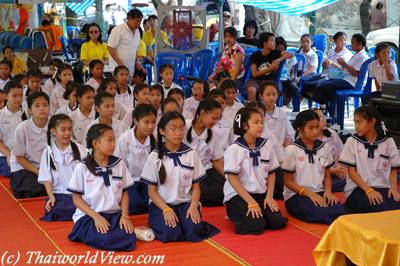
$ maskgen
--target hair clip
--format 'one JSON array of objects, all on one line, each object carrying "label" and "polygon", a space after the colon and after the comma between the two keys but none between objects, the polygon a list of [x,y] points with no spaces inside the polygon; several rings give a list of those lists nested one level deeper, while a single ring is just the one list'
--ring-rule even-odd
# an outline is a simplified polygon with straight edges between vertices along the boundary
[{"label": "hair clip", "polygon": [[238,124],[238,127],[241,128],[241,114],[237,114],[235,118],[235,120]]},{"label": "hair clip", "polygon": [[384,134],[385,135],[387,135],[388,130],[385,125],[384,121],[381,121],[381,127]]}]

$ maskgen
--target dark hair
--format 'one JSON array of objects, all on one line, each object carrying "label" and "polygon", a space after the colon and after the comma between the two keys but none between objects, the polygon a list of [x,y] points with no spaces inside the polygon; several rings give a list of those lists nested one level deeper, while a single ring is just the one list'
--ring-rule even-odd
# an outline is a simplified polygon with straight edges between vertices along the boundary
[{"label": "dark hair", "polygon": [[[50,148],[51,148],[51,129],[56,128],[60,123],[60,122],[68,120],[72,123],[73,123],[71,119],[68,115],[64,114],[56,114],[51,117],[48,124],[47,137],[47,143]],[[81,160],[80,152],[78,147],[71,139],[70,142],[73,154],[74,160],[79,161]],[[50,156],[50,162],[51,169],[56,170],[55,161],[54,163],[53,156]]]},{"label": "dark hair", "polygon": [[311,34],[305,33],[307,34],[303,34],[300,39],[300,41],[304,40],[302,39],[307,37],[311,39],[311,42],[313,42],[313,39]]},{"label": "dark hair", "polygon": [[73,81],[69,81],[66,86],[66,88],[64,92],[63,97],[65,100],[69,100],[68,99],[71,93],[75,92],[73,91],[77,92],[81,86],[79,83]]},{"label": "dark hair", "polygon": [[97,23],[90,23],[87,28],[86,42],[87,42],[91,40],[89,33],[90,27],[97,27],[99,32],[99,34],[97,38],[97,40],[101,45],[102,43],[102,35],[100,27]]},{"label": "dark hair", "polygon": [[13,67],[11,62],[5,59],[4,59],[0,61],[0,65],[7,65],[8,66],[10,70],[10,75]]},{"label": "dark hair", "polygon": [[47,26],[51,25],[51,22],[49,20],[45,19],[44,18],[41,22],[42,27],[43,26]]},{"label": "dark hair", "polygon": [[[203,111],[208,112],[213,110],[214,109],[222,109],[221,105],[216,101],[215,100],[211,100],[205,99],[207,100],[202,100],[199,104],[197,109],[193,121],[192,119],[192,124],[188,130],[186,138],[189,144],[190,143],[192,142],[192,134],[191,136],[193,125],[196,121],[200,115],[200,112]],[[211,140],[212,136],[212,131],[211,129],[207,129],[207,134],[206,143],[207,143]]]},{"label": "dark hair", "polygon": [[383,120],[381,116],[378,112],[376,108],[371,106],[363,105],[355,110],[354,115],[359,115],[368,121],[371,121],[374,117],[376,121],[374,127],[377,133],[383,135],[388,135],[388,133],[384,132],[383,127]]},{"label": "dark hair", "polygon": [[170,69],[174,71],[174,68],[172,64],[168,63],[164,64],[160,67],[159,74],[160,72],[160,74],[164,72],[165,70]]},{"label": "dark hair", "polygon": [[386,49],[390,49],[390,46],[386,43],[380,43],[376,46],[375,51],[375,55],[378,55],[382,50]]},{"label": "dark hair", "polygon": [[275,42],[276,46],[281,45],[283,45],[285,51],[287,48],[287,43],[285,39],[281,36],[277,36],[279,37],[276,37]]},{"label": "dark hair", "polygon": [[92,59],[94,60],[91,60],[89,64],[89,68],[90,72],[92,72],[95,66],[99,64],[103,66],[104,68],[104,64],[101,60],[97,59]]},{"label": "dark hair", "polygon": [[261,109],[264,111],[264,115],[265,114],[267,110],[266,111],[266,107],[265,104],[261,101],[257,101],[255,102],[251,102],[247,103],[245,107],[252,108]]},{"label": "dark hair", "polygon": [[21,83],[21,82],[26,76],[23,74],[19,74],[15,75],[12,79],[12,80],[17,82],[20,83]]},{"label": "dark hair", "polygon": [[185,99],[185,94],[183,90],[178,88],[173,88],[169,90],[167,96],[168,98],[172,96],[170,95],[174,95],[176,94],[182,96],[183,99]]},{"label": "dark hair", "polygon": [[366,51],[368,52],[369,51],[367,47],[367,42],[365,37],[363,37],[365,36],[359,33],[356,34],[355,34],[351,37],[354,38],[357,42],[361,43],[365,50]]},{"label": "dark hair", "polygon": [[29,110],[32,106],[35,100],[41,97],[43,97],[49,104],[50,102],[49,97],[45,92],[37,91],[38,92],[34,92],[28,95],[27,99],[26,99]]},{"label": "dark hair", "polygon": [[223,80],[220,86],[220,89],[224,91],[224,93],[227,89],[231,89],[232,88],[236,90],[234,91],[237,91],[237,87],[235,81],[234,81],[230,79],[225,79],[227,80]]},{"label": "dark hair", "polygon": [[347,39],[347,36],[345,32],[338,31],[340,32],[335,33],[333,37],[334,42],[335,41],[340,37],[345,36]]},{"label": "dark hair", "polygon": [[235,28],[231,26],[232,27],[227,27],[224,31],[224,37],[227,33],[230,34],[235,40],[237,37],[237,32],[236,28]]},{"label": "dark hair", "polygon": [[254,27],[255,29],[254,37],[255,36],[256,36],[258,32],[258,28],[257,24],[255,20],[249,20],[245,22],[243,29],[243,35],[247,34],[246,33],[247,28],[250,27]]},{"label": "dark hair", "polygon": [[[128,75],[129,73],[129,69],[124,65],[121,65],[117,66],[114,70],[114,77],[117,81],[117,76],[122,70],[124,70],[128,71]],[[126,83],[127,89],[129,94],[133,94],[132,93],[130,86],[127,84]],[[117,82],[117,93],[120,94],[121,92]]]},{"label": "dark hair", "polygon": [[[133,125],[135,120],[138,121],[144,117],[148,116],[149,115],[155,115],[153,116],[157,117],[157,111],[150,105],[152,104],[139,104],[132,112],[132,127]],[[150,140],[151,150],[155,149],[156,147],[156,140],[153,134],[150,135]]]},{"label": "dark hair", "polygon": [[56,76],[56,78],[58,82],[61,82],[61,73],[66,70],[70,70],[73,74],[73,70],[71,66],[72,65],[66,64],[68,63],[63,63],[63,65],[59,68],[58,68]]},{"label": "dark hair", "polygon": [[148,24],[148,18],[144,19],[143,19],[142,23],[143,23],[144,26],[147,22]]},{"label": "dark hair", "polygon": [[206,100],[207,99],[211,100],[215,100],[215,98],[220,97],[222,97],[225,101],[226,97],[225,92],[221,89],[215,89],[211,90],[207,96]]},{"label": "dark hair", "polygon": [[5,46],[2,50],[3,55],[4,55],[6,50],[9,49],[13,52],[14,52],[14,49],[13,48],[9,46]]},{"label": "dark hair", "polygon": [[302,112],[298,113],[293,123],[293,127],[296,132],[296,134],[295,138],[297,138],[299,130],[299,129],[303,129],[309,121],[316,120],[319,122],[319,116],[311,109],[307,109],[309,110],[300,111]]},{"label": "dark hair", "polygon": [[260,34],[259,39],[259,48],[262,49],[264,47],[264,43],[268,41],[270,37],[275,37],[275,34],[268,32],[264,32]]},{"label": "dark hair", "polygon": [[151,15],[147,18],[147,20],[151,20],[152,19],[157,20],[157,18],[158,20],[157,15],[153,15],[155,14]]},{"label": "dark hair", "polygon": [[258,95],[262,96],[265,90],[268,86],[270,86],[274,87],[277,91],[278,93],[278,89],[277,86],[275,82],[271,80],[266,80],[268,81],[263,81],[260,85],[259,89],[258,90]]},{"label": "dark hair", "polygon": [[150,90],[150,86],[145,83],[138,83],[140,84],[136,84],[134,88],[133,95],[133,106],[135,109],[136,102],[135,104],[136,100],[136,99],[135,95],[139,93],[143,90],[147,88],[148,89]]},{"label": "dark hair", "polygon": [[209,92],[209,85],[207,81],[204,81],[198,78],[194,79],[192,87],[197,83],[198,84],[202,84],[203,86],[203,99],[206,98]]},{"label": "dark hair", "polygon": [[95,89],[92,86],[88,85],[83,85],[79,86],[79,87],[77,91],[77,97],[81,97],[88,92],[92,92],[95,93]]},{"label": "dark hair", "polygon": [[50,65],[57,67],[56,68],[56,74],[54,78],[52,77],[51,76],[51,80],[54,86],[56,83],[57,77],[57,73],[58,69],[60,69],[63,65],[64,64],[62,60],[58,58],[53,58],[52,60],[51,58]]},{"label": "dark hair", "polygon": [[106,91],[106,89],[110,84],[111,83],[115,83],[117,86],[117,83],[115,79],[113,78],[108,78],[104,80],[103,80],[99,87],[97,91],[99,92],[102,91]]},{"label": "dark hair", "polygon": [[[329,137],[328,138],[332,136],[331,132],[327,129],[327,128],[323,130],[322,133],[325,137]],[[313,110],[318,116],[318,112],[322,112],[321,110],[316,108],[312,108],[311,110]],[[319,119],[320,121],[320,116]]]},{"label": "dark hair", "polygon": [[140,69],[135,69],[134,75],[132,76],[137,77],[144,79],[143,78],[145,79],[146,77],[146,73]]},{"label": "dark hair", "polygon": [[[112,127],[108,126],[109,125],[99,123],[99,124],[92,125],[89,129],[86,138],[87,148],[89,149],[93,149],[93,141],[96,140],[100,139],[104,133],[105,132],[109,130],[113,131]],[[89,153],[84,161],[85,162],[88,169],[92,174],[97,176],[99,175],[96,170],[97,163],[96,162],[93,155],[94,151],[91,152],[93,153]]]},{"label": "dark hair", "polygon": [[35,69],[30,69],[27,71],[27,75],[25,75],[29,78],[28,79],[32,77],[37,77],[41,79],[42,79],[42,75],[43,77],[41,70],[37,68],[33,68]]},{"label": "dark hair", "polygon": [[175,99],[171,98],[166,98],[162,100],[160,106],[162,114],[166,113],[164,111],[165,106],[170,103],[175,103],[177,106],[179,110],[179,105],[177,101]]},{"label": "dark hair", "polygon": [[158,158],[161,162],[161,166],[158,172],[160,183],[160,184],[164,184],[166,179],[166,173],[164,165],[162,164],[162,160],[164,155],[163,148],[163,137],[160,132],[160,128],[161,129],[165,130],[166,125],[172,120],[177,119],[181,119],[185,125],[185,120],[181,113],[177,112],[168,112],[162,116],[157,126],[157,142]]},{"label": "dark hair", "polygon": [[164,90],[162,86],[158,84],[155,84],[150,87],[150,92],[154,90],[158,90],[160,93],[162,97],[162,100],[165,96],[164,95]]},{"label": "dark hair", "polygon": [[130,18],[134,19],[139,18],[143,18],[143,14],[139,9],[135,8],[133,9],[131,9],[127,14],[127,19]]},{"label": "dark hair", "polygon": [[109,98],[114,99],[114,97],[109,93],[105,91],[102,91],[95,95],[95,106],[98,107],[102,104],[105,98]]},{"label": "dark hair", "polygon": [[242,107],[237,113],[235,116],[234,122],[233,125],[233,131],[235,135],[239,135],[243,137],[243,136],[246,132],[246,130],[244,128],[244,124],[247,124],[252,114],[255,113],[262,115],[257,108],[247,107]]},{"label": "dark hair", "polygon": [[378,2],[376,5],[376,9],[379,10],[381,10],[383,7],[383,3],[382,2]]},{"label": "dark hair", "polygon": [[229,79],[231,78],[230,74],[228,70],[221,70],[223,71],[219,71],[216,75],[215,80],[218,82],[226,78],[230,78]]},{"label": "dark hair", "polygon": [[6,94],[9,94],[12,89],[17,88],[22,89],[22,87],[20,83],[15,80],[11,80],[7,82],[4,87],[3,90]]}]

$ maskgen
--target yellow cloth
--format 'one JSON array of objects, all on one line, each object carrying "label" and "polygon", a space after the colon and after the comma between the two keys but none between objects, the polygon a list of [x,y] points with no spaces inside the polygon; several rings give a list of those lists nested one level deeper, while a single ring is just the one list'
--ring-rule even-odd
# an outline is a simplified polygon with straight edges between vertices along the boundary
[{"label": "yellow cloth", "polygon": [[23,73],[26,69],[27,71],[27,65],[21,60],[16,57],[14,57],[14,61],[12,71],[12,75],[14,76]]},{"label": "yellow cloth", "polygon": [[138,47],[137,54],[138,57],[145,57],[147,53],[145,52],[147,52],[146,49],[146,45],[144,41],[142,40],[141,40]]},{"label": "yellow cloth", "polygon": [[313,252],[314,259],[317,265],[330,266],[335,266],[346,265],[345,256],[357,265],[374,266],[382,265],[383,266],[400,266],[400,210],[376,213],[345,215],[338,218],[329,228]]},{"label": "yellow cloth", "polygon": [[[146,45],[147,49],[147,53],[149,56],[154,57],[153,55],[154,53],[152,49],[152,46],[155,42],[155,37],[154,37],[152,32],[151,29],[150,29],[143,33],[142,39]],[[167,33],[165,31],[161,31],[161,35],[164,42],[168,45],[170,45],[170,42],[169,42]]]},{"label": "yellow cloth", "polygon": [[88,41],[90,42],[86,42],[82,44],[81,51],[80,59],[83,60],[88,60],[89,62],[94,59],[98,59],[104,62],[109,58],[109,52],[108,54],[107,44],[104,42],[96,44],[91,40]]}]

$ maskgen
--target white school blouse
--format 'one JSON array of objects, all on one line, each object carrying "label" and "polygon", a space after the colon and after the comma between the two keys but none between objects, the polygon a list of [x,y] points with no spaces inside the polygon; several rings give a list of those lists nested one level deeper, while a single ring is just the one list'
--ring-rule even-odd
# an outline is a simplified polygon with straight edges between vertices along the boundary
[{"label": "white school blouse", "polygon": [[237,175],[239,180],[248,193],[262,194],[266,192],[267,188],[267,178],[269,174],[274,172],[279,167],[279,163],[275,155],[272,144],[269,140],[262,138],[258,138],[256,141],[256,145],[254,149],[250,149],[245,141],[242,137],[239,137],[233,144],[228,147],[224,154],[224,171],[226,179],[224,186],[224,202],[226,202],[238,194],[229,182],[228,175],[230,174]]},{"label": "white school blouse", "polygon": [[[294,174],[293,179],[297,184],[314,192],[320,192],[324,190],[323,182],[326,169],[331,167],[335,162],[328,146],[323,142],[317,139],[314,143],[314,146],[312,150],[308,150],[300,138],[292,144],[286,147],[282,167],[283,170]],[[296,193],[288,188],[287,186],[284,186],[283,196],[285,201],[295,195]]]},{"label": "white school blouse", "polygon": [[87,128],[90,123],[95,120],[95,111],[93,107],[88,117],[85,117],[82,113],[79,108],[69,114],[69,116],[73,122],[73,139],[77,142],[81,144],[83,143],[83,142],[86,138]]},{"label": "white school blouse", "polygon": [[337,132],[334,130],[330,128],[327,128],[327,129],[331,134],[331,136],[330,137],[324,136],[322,137],[322,141],[326,143],[331,150],[332,155],[335,161],[338,161],[341,153],[343,149],[343,144]]},{"label": "white school blouse", "polygon": [[164,98],[167,98],[169,90],[175,88],[181,89],[182,91],[182,89],[179,85],[174,82],[171,83],[171,86],[167,87],[165,86],[163,81],[161,81],[160,85],[163,87],[164,91]]},{"label": "white school blouse", "polygon": [[134,128],[132,128],[122,134],[119,139],[117,143],[116,150],[115,154],[125,162],[127,166],[131,176],[134,182],[138,182],[141,178],[141,174],[147,158],[151,151],[151,144],[150,137],[147,137],[143,144],[139,142],[135,136]]},{"label": "white school blouse", "polygon": [[67,104],[61,107],[57,110],[55,114],[64,114],[68,115],[72,113],[73,111],[75,111],[70,108],[68,102]]},{"label": "white school blouse", "polygon": [[16,160],[16,156],[23,156],[31,163],[36,167],[39,168],[41,156],[43,151],[47,145],[47,125],[42,128],[37,127],[31,118],[20,123],[17,127],[15,131],[14,142],[14,146],[12,152],[12,156],[10,160],[10,164],[11,172],[15,172],[24,169],[21,165],[18,164]]},{"label": "white school blouse", "polygon": [[211,169],[213,167],[211,161],[217,160],[223,157],[224,153],[222,144],[218,138],[218,134],[215,130],[211,129],[212,136],[209,142],[207,144],[206,141],[209,130],[206,128],[199,137],[193,128],[192,128],[191,132],[192,140],[190,144],[186,137],[184,143],[193,149],[198,152],[202,163],[205,170]]},{"label": "white school blouse", "polygon": [[[74,171],[74,169],[80,161],[80,160],[75,160],[71,144],[64,150],[59,149],[55,142],[56,141],[52,141],[51,147],[47,146],[44,150],[41,157],[38,178],[38,182],[43,184],[46,182],[51,182],[53,189],[53,193],[58,194],[71,194],[67,189],[68,184]],[[79,150],[81,160],[84,158],[86,157],[86,150],[80,145],[76,143]],[[55,164],[56,168],[55,170],[50,167],[49,162],[49,151]]]},{"label": "white school blouse", "polygon": [[[372,187],[385,188],[390,188],[390,173],[391,169],[400,167],[400,157],[395,143],[393,138],[383,135],[378,135],[377,139],[372,143],[368,143],[365,137],[362,137],[355,135],[347,139],[340,157],[340,163],[349,166],[355,167],[356,171],[367,184]],[[346,183],[344,192],[347,198],[357,186],[350,177]]]},{"label": "white school blouse", "polygon": [[47,79],[44,84],[43,87],[44,92],[46,92],[49,97],[51,96],[53,91],[54,91],[55,87],[58,82],[56,81],[55,85],[51,79]]},{"label": "white school blouse", "polygon": [[[115,119],[112,119],[112,128],[114,133],[115,139],[115,143],[117,143],[119,138],[127,129],[124,124],[120,121]],[[90,127],[96,124],[99,124],[99,118],[97,118],[88,125],[86,129],[85,136],[87,135],[88,130],[89,132]],[[85,138],[82,143],[86,148],[86,137]]]},{"label": "white school blouse", "polygon": [[288,138],[292,140],[294,140],[295,131],[294,130],[285,111],[281,108],[276,106],[273,113],[271,115],[267,114],[265,115],[264,126],[264,130],[262,134],[262,137],[267,137],[267,132],[265,131],[269,130],[273,133],[278,142],[282,145],[283,145],[285,139]]},{"label": "white school blouse", "polygon": [[133,88],[129,85],[127,84],[131,92],[130,94],[128,89],[125,93],[122,93],[116,94],[115,98],[115,102],[119,102],[124,108],[128,110],[128,109],[133,108],[133,98],[134,100],[133,92]]},{"label": "white school blouse", "polygon": [[235,117],[238,111],[243,107],[244,107],[243,104],[240,103],[236,101],[235,100],[232,106],[230,106],[226,105],[222,113],[222,117],[220,121],[222,126],[226,128],[233,128],[233,125]]},{"label": "white school blouse", "polygon": [[[199,182],[206,177],[204,169],[197,152],[184,144],[181,144],[181,147],[174,153],[171,152],[164,148],[163,149],[163,156],[161,160],[158,157],[158,151],[151,152],[145,163],[141,177],[141,181],[151,185],[155,185],[162,199],[168,204],[175,205],[183,203],[190,202],[192,198],[191,192],[192,184]],[[162,162],[166,173],[166,178],[164,184],[160,184],[159,173],[158,175]]]},{"label": "white school blouse", "polygon": [[94,88],[94,89],[97,94],[97,91],[100,85],[101,84],[97,82],[94,78],[90,78],[85,84],[85,85],[89,85]]},{"label": "white school blouse", "polygon": [[194,117],[198,106],[200,102],[201,101],[198,101],[192,96],[186,99],[185,99],[184,103],[183,110],[185,110],[185,112],[189,113]]},{"label": "white school blouse", "polygon": [[[358,71],[360,70],[362,65],[365,61],[369,59],[369,57],[365,50],[366,49],[364,49],[353,55],[347,64],[349,65]],[[344,80],[346,81],[354,87],[355,87],[357,80],[358,77],[354,76],[346,69],[344,69],[344,75],[345,75],[343,79]]]},{"label": "white school blouse", "polygon": [[68,102],[68,101],[63,98],[63,97],[65,90],[60,83],[57,83],[55,86],[53,91],[50,97],[50,114],[55,114],[59,108],[69,103]]},{"label": "white school blouse", "polygon": [[[318,56],[314,50],[312,49],[305,53],[304,54],[303,49],[301,49],[299,53],[305,56],[306,62],[305,61],[304,71],[305,71],[311,66],[315,67],[314,68],[314,71],[311,73],[315,73],[317,72],[318,64]],[[301,70],[301,65],[300,68]]]},{"label": "white school blouse", "polygon": [[[113,213],[121,211],[121,200],[123,191],[126,191],[129,187],[133,185],[133,181],[125,164],[120,158],[110,156],[108,165],[105,167],[96,166],[96,171],[98,175],[95,175],[89,171],[85,161],[78,163],[68,184],[67,190],[72,193],[78,194],[82,195],[83,199],[89,206],[93,210],[97,213]],[[83,211],[77,208],[73,216],[74,224],[82,217],[86,215]]]},{"label": "white school blouse", "polygon": [[[6,105],[4,108],[0,110],[0,138],[3,143],[11,150],[13,149],[14,143],[14,139],[15,131],[17,127],[22,121],[22,117],[24,113],[24,111],[22,108],[16,112],[11,112]],[[0,156],[5,156],[5,155],[0,152]]]},{"label": "white school blouse", "polygon": [[393,80],[388,80],[386,74],[385,68],[381,64],[380,65],[378,60],[374,60],[369,66],[369,73],[370,77],[375,79],[380,86],[382,86],[382,83],[390,81],[391,82],[399,81],[398,72],[396,64],[393,60],[390,60],[389,65],[390,72],[393,76]]}]

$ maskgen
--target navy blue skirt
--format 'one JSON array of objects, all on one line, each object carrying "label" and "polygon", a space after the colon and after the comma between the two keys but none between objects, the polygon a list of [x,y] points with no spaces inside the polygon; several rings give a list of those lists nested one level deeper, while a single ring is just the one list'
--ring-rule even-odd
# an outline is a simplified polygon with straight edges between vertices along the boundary
[{"label": "navy blue skirt", "polygon": [[0,156],[0,176],[9,177],[11,175],[10,168],[7,161],[7,157],[3,156]]},{"label": "navy blue skirt", "polygon": [[[47,212],[45,208],[45,215],[39,219],[50,222],[53,221],[71,221],[72,217],[76,210],[76,206],[74,204],[72,199],[72,195],[64,194],[54,194],[56,200],[55,204],[49,212]],[[46,202],[47,204],[48,199],[47,197]]]},{"label": "navy blue skirt", "polygon": [[346,198],[345,206],[353,211],[357,213],[361,213],[378,212],[392,210],[400,209],[400,202],[396,202],[392,197],[390,199],[388,196],[388,188],[378,188],[374,187],[374,190],[378,191],[382,195],[383,199],[383,203],[376,205],[371,205],[365,193],[361,188],[357,187],[353,191],[347,199]]},{"label": "navy blue skirt", "polygon": [[223,206],[223,202],[224,196],[223,189],[224,183],[225,185],[226,178],[218,173],[215,168],[211,168],[206,171],[207,176],[200,181],[201,196],[200,200],[203,206],[213,207],[214,206]]},{"label": "navy blue skirt", "polygon": [[332,189],[331,187],[332,192],[343,192],[346,184],[346,179],[342,179],[339,177],[335,175],[331,175],[332,183]]},{"label": "navy blue skirt", "polygon": [[149,206],[149,218],[148,216],[149,225],[153,230],[157,239],[164,243],[169,242],[178,242],[182,241],[191,242],[198,242],[211,237],[219,233],[220,230],[208,223],[203,221],[197,224],[193,223],[190,217],[186,220],[186,214],[189,207],[191,203],[184,203],[177,205],[169,205],[169,207],[173,209],[177,216],[179,221],[175,228],[170,227],[165,223],[164,216],[162,210],[152,203]]},{"label": "navy blue skirt", "polygon": [[[313,202],[307,197],[296,194],[287,200],[285,202],[285,206],[290,215],[298,219],[311,223],[319,223],[330,224],[338,217],[347,213],[343,205],[339,203],[331,206],[325,207],[315,206]],[[320,192],[316,194],[323,196],[324,192]]]},{"label": "navy blue skirt", "polygon": [[90,217],[86,215],[82,217],[75,223],[71,233],[67,237],[72,241],[79,241],[84,243],[94,248],[105,250],[114,251],[132,251],[135,247],[136,242],[136,238],[135,233],[130,234],[126,233],[125,228],[121,229],[119,225],[121,215],[120,211],[116,213],[99,213],[110,223],[110,227],[106,235],[96,231],[95,221]]},{"label": "navy blue skirt", "polygon": [[129,200],[129,214],[139,214],[148,213],[149,198],[148,195],[148,185],[144,183],[140,182],[135,182],[134,185],[128,188]]},{"label": "navy blue skirt", "polygon": [[11,173],[10,184],[13,193],[16,198],[30,198],[37,197],[46,196],[46,192],[44,186],[38,182],[38,177],[36,174],[24,169]]}]

